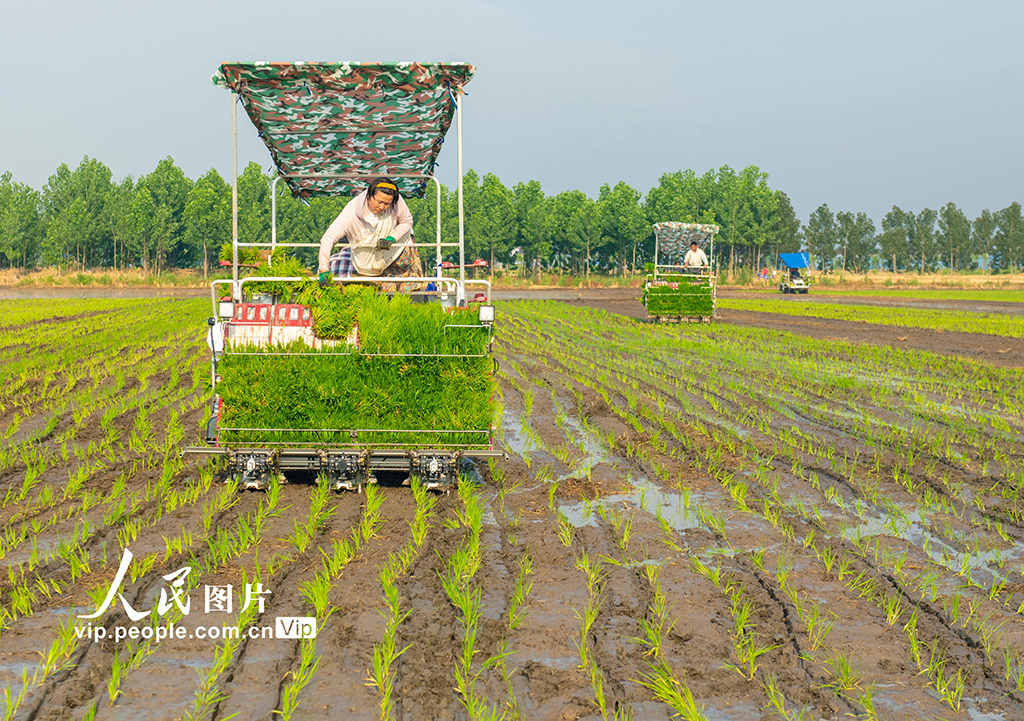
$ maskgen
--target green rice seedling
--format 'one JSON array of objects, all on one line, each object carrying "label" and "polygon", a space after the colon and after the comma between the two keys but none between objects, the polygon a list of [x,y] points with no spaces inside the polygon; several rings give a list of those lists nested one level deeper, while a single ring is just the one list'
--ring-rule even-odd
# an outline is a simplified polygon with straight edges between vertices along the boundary
[{"label": "green rice seedling", "polygon": [[886,615],[886,621],[887,625],[892,626],[898,621],[903,609],[902,602],[899,596],[884,596],[880,598],[880,604]]},{"label": "green rice seedling", "polygon": [[658,519],[660,530],[660,540],[672,550],[678,553],[683,553],[683,548],[675,541],[675,532],[665,517]]},{"label": "green rice seedling", "polygon": [[316,655],[316,644],[315,639],[302,639],[301,645],[299,669],[289,672],[290,678],[281,693],[281,710],[274,712],[279,714],[284,721],[290,721],[298,706],[299,697],[302,691],[310,683],[318,668],[321,657]]},{"label": "green rice seedling", "polygon": [[833,567],[836,563],[838,559],[832,548],[830,546],[826,546],[822,551],[819,557],[825,567],[827,573],[831,573]]},{"label": "green rice seedling", "polygon": [[3,721],[12,721],[28,693],[31,688],[27,667],[22,670],[21,686],[17,694],[12,694],[10,685],[5,686],[2,691],[4,702],[4,708]]},{"label": "green rice seedling", "polygon": [[932,652],[928,664],[927,671],[930,679],[930,683],[943,700],[951,709],[959,711],[962,703],[966,680],[962,670],[958,670],[955,675],[947,677],[945,673],[946,660],[938,649],[938,644],[934,643],[932,648]]},{"label": "green rice seedling", "polygon": [[57,639],[52,643],[46,653],[42,654],[42,660],[35,674],[40,683],[53,674],[72,666],[71,659],[77,647],[78,640],[72,621],[72,617],[70,616],[59,626]]},{"label": "green rice seedling", "polygon": [[821,614],[822,610],[820,604],[816,603],[809,604],[807,611],[803,617],[804,622],[807,628],[807,632],[811,645],[811,650],[813,651],[823,647],[825,640],[836,622],[837,617],[833,614],[829,614],[832,618],[827,618]]},{"label": "green rice seedling", "polygon": [[108,706],[115,706],[117,699],[121,693],[120,689],[121,679],[122,664],[117,650],[115,650],[115,654],[111,670],[111,676],[107,683],[108,699]]},{"label": "green rice seedling", "polygon": [[972,623],[973,628],[980,638],[986,653],[989,657],[993,656],[993,651],[995,647],[997,640],[1001,638],[1000,629],[1006,624],[1005,620],[997,624],[992,624],[991,621],[995,614],[993,611],[981,619],[977,619]]},{"label": "green rice seedling", "polygon": [[410,527],[416,546],[422,546],[430,527],[430,520],[436,515],[433,510],[437,502],[437,497],[429,494],[426,488],[417,476],[411,476],[410,483],[416,503],[416,513],[414,519],[410,523]]},{"label": "green rice seedling", "polygon": [[923,645],[919,640],[917,632],[918,610],[915,608],[903,630],[907,636],[911,647],[911,656],[920,670],[923,666],[923,661],[921,652]]},{"label": "green rice seedling", "polygon": [[376,531],[380,521],[380,508],[384,500],[384,494],[376,485],[370,484],[365,487],[366,495],[366,502],[362,519],[360,523],[360,529],[363,541],[368,541],[376,535]]},{"label": "green rice seedling", "polygon": [[600,558],[592,560],[584,549],[576,558],[576,567],[586,574],[588,591],[591,596],[595,595],[600,591],[607,576],[603,566],[603,562]]},{"label": "green rice seedling", "polygon": [[733,636],[734,648],[741,665],[726,664],[725,667],[736,671],[749,680],[753,679],[760,665],[758,659],[765,654],[781,646],[763,646],[756,641],[757,634],[753,631],[755,626],[751,618],[753,607],[751,603],[743,597],[742,592],[738,589],[733,589],[730,596],[734,623],[734,631]]},{"label": "green rice seedling", "polygon": [[566,516],[560,512],[556,510],[556,516],[558,531],[558,536],[563,546],[567,548],[571,547],[575,536],[575,528]]},{"label": "green rice seedling", "polygon": [[[296,431],[257,433],[283,443],[304,443],[321,434],[302,429],[365,429],[357,433],[359,442],[394,443],[436,442],[436,434],[421,429],[452,429],[466,432],[452,435],[451,442],[486,443],[486,433],[493,417],[491,361],[486,352],[490,334],[485,330],[463,329],[458,332],[444,332],[445,326],[460,325],[460,318],[473,310],[447,312],[436,304],[412,305],[404,295],[393,298],[362,293],[357,313],[361,339],[360,352],[343,355],[332,349],[301,356],[262,357],[258,349],[254,355],[227,354],[219,367],[223,379],[217,387],[224,401],[223,428],[288,428]],[[226,441],[243,443],[254,439],[249,431],[224,431]],[[444,392],[453,377],[460,379],[460,394]],[[297,406],[290,399],[298,390],[309,402]],[[324,333],[314,305],[314,330]],[[251,394],[251,384],[256,383],[262,392]],[[372,405],[356,401],[374,397]],[[302,377],[310,380],[303,386]]]},{"label": "green rice seedling", "polygon": [[599,616],[603,599],[598,595],[591,594],[582,612],[577,609],[573,609],[574,614],[580,622],[580,631],[579,638],[576,643],[581,660],[579,665],[580,669],[587,669],[590,664],[588,637],[591,628]]},{"label": "green rice seedling", "polygon": [[323,572],[316,575],[312,581],[302,583],[301,591],[304,598],[314,607],[317,617],[321,617],[325,614],[329,602],[328,598],[331,586],[330,574]]},{"label": "green rice seedling", "polygon": [[762,687],[769,699],[770,705],[780,717],[789,721],[801,721],[812,718],[809,709],[802,709],[798,712],[794,711],[787,711],[785,702],[786,702],[785,696],[778,686],[777,677],[773,674],[765,674],[762,683]]},{"label": "green rice seedling", "polygon": [[832,681],[826,686],[836,689],[846,691],[851,691],[860,688],[860,677],[853,669],[850,663],[848,655],[837,651],[831,658],[825,661],[825,665],[829,667],[830,672],[832,676]]},{"label": "green rice seedling", "polygon": [[877,584],[874,578],[869,575],[867,570],[861,572],[847,585],[861,598],[873,599],[877,593]]},{"label": "green rice seedling", "polygon": [[765,571],[764,561],[766,549],[760,548],[749,553],[751,560],[757,568],[763,572]]},{"label": "green rice seedling", "polygon": [[875,706],[875,698],[874,700],[875,691],[873,683],[868,685],[861,694],[857,696],[855,700],[862,710],[861,718],[865,721],[880,721],[879,713]]},{"label": "green rice seedling", "polygon": [[648,672],[641,674],[639,682],[654,693],[655,699],[668,705],[673,709],[674,714],[685,721],[708,721],[704,707],[698,703],[687,686],[676,679],[671,669],[666,662],[660,661]]},{"label": "green rice seedling", "polygon": [[393,708],[393,688],[395,679],[391,671],[393,663],[411,646],[398,650],[396,644],[398,627],[411,615],[411,609],[402,613],[397,587],[393,582],[413,558],[411,553],[406,560],[392,558],[390,563],[379,574],[385,597],[387,611],[380,611],[386,617],[386,626],[383,640],[374,646],[373,669],[369,685],[375,686],[380,697],[379,710],[381,719],[390,719]]},{"label": "green rice seedling", "polygon": [[509,629],[514,630],[520,626],[525,618],[524,608],[527,597],[532,589],[533,581],[528,577],[533,574],[532,565],[532,558],[528,550],[524,550],[518,560],[518,571],[509,608]]},{"label": "green rice seedling", "polygon": [[608,710],[603,687],[603,676],[595,660],[592,659],[587,669],[595,699],[594,702],[600,712],[603,719],[608,719]]},{"label": "green rice seedling", "polygon": [[85,713],[82,717],[82,721],[94,721],[98,708],[98,701],[93,700],[88,707]]},{"label": "green rice seedling", "polygon": [[659,579],[661,566],[650,563],[646,563],[641,566],[648,585],[652,591],[653,597],[646,614],[638,620],[643,634],[642,638],[630,639],[635,642],[646,645],[649,649],[643,654],[646,656],[653,655],[660,658],[663,654],[662,647],[664,637],[674,626],[674,622],[670,620],[668,601]]},{"label": "green rice seedling", "polygon": [[917,589],[924,595],[924,591],[928,591],[928,599],[934,602],[938,598],[939,590],[939,573],[937,573],[919,575],[915,580]]},{"label": "green rice seedling", "polygon": [[[219,677],[230,665],[241,642],[239,638],[228,637],[217,648],[213,662],[209,668],[198,670],[200,678],[200,684],[191,706],[183,718],[188,721],[197,721],[208,718],[213,708],[227,696],[221,690],[218,684]],[[239,615],[236,626],[240,629],[249,626],[253,621],[257,613],[257,604],[252,604],[246,611]],[[243,583],[247,581],[243,569]]]},{"label": "green rice seedling", "polygon": [[1022,667],[1021,659],[1019,655],[1012,655],[1010,648],[1004,649],[1005,669],[1005,679],[1012,684],[1017,693],[1024,692],[1024,667]]},{"label": "green rice seedling", "polygon": [[717,587],[721,587],[722,575],[722,571],[721,566],[712,567],[703,563],[697,556],[693,556],[689,559],[695,571],[709,580]]},{"label": "green rice seedling", "polygon": [[548,503],[549,507],[552,511],[556,511],[556,506],[557,490],[560,482],[552,482],[548,488]]}]

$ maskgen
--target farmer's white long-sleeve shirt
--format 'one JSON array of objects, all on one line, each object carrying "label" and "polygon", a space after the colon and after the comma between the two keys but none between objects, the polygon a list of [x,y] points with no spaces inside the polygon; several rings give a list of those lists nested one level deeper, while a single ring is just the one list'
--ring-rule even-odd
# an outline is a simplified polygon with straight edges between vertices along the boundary
[{"label": "farmer's white long-sleeve shirt", "polygon": [[702,267],[708,265],[708,260],[703,250],[699,248],[695,250],[688,250],[684,258],[683,265],[686,267]]},{"label": "farmer's white long-sleeve shirt", "polygon": [[[341,238],[346,238],[349,244],[353,246],[353,264],[356,271],[362,274],[376,275],[399,256],[413,226],[413,218],[405,201],[400,197],[380,216],[375,216],[366,205],[367,192],[363,191],[348,202],[342,211],[326,230],[321,239],[318,260],[318,273],[329,270],[329,259],[334,246]],[[374,235],[378,224],[383,221],[388,214],[394,226],[388,234],[396,239],[396,243],[388,251],[379,251],[374,248],[360,246],[361,241]]]}]

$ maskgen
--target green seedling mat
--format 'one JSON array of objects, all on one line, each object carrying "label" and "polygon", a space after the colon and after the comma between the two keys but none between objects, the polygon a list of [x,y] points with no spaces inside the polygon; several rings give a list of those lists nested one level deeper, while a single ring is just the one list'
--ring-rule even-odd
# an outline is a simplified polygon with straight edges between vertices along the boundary
[{"label": "green seedling mat", "polygon": [[713,315],[714,305],[712,290],[708,278],[687,276],[663,276],[659,279],[678,284],[676,288],[666,285],[651,285],[647,287],[644,299],[649,315],[660,316],[704,317]]},{"label": "green seedling mat", "polygon": [[[251,444],[380,446],[487,447],[493,412],[493,362],[488,352],[489,334],[485,328],[467,327],[477,324],[477,309],[445,309],[437,304],[413,304],[407,296],[389,298],[360,290],[354,294],[361,302],[355,314],[360,334],[359,351],[344,346],[312,353],[303,343],[270,348],[244,347],[224,354],[218,366],[221,379],[217,386],[222,402],[219,441],[227,445]],[[343,324],[332,331],[347,333]],[[334,291],[327,289],[323,294],[333,298]]]}]

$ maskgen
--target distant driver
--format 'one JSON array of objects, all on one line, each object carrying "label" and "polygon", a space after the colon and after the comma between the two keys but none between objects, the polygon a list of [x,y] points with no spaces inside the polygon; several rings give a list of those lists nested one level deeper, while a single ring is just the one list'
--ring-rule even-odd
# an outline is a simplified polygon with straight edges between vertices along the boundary
[{"label": "distant driver", "polygon": [[[321,238],[318,262],[319,279],[322,286],[328,284],[332,276],[351,276],[355,274],[367,276],[403,277],[418,276],[422,274],[419,256],[412,244],[413,218],[395,183],[381,176],[370,181],[367,188],[349,201]],[[347,245],[336,254],[331,255],[334,245],[342,238],[347,239]],[[383,284],[385,292],[394,292],[393,284]]]},{"label": "distant driver", "polygon": [[684,268],[691,272],[697,269],[708,266],[708,260],[706,254],[698,246],[698,242],[695,240],[690,243],[690,249],[685,255],[683,262]]}]

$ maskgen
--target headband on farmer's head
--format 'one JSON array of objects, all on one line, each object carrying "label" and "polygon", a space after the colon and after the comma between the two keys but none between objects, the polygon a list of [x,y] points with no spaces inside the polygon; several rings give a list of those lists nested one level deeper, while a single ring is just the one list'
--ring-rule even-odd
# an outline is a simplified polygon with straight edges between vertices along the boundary
[{"label": "headband on farmer's head", "polygon": [[385,189],[389,189],[393,191],[397,191],[397,187],[391,183],[385,182],[381,182],[376,185],[374,189],[379,189],[383,188]]}]

